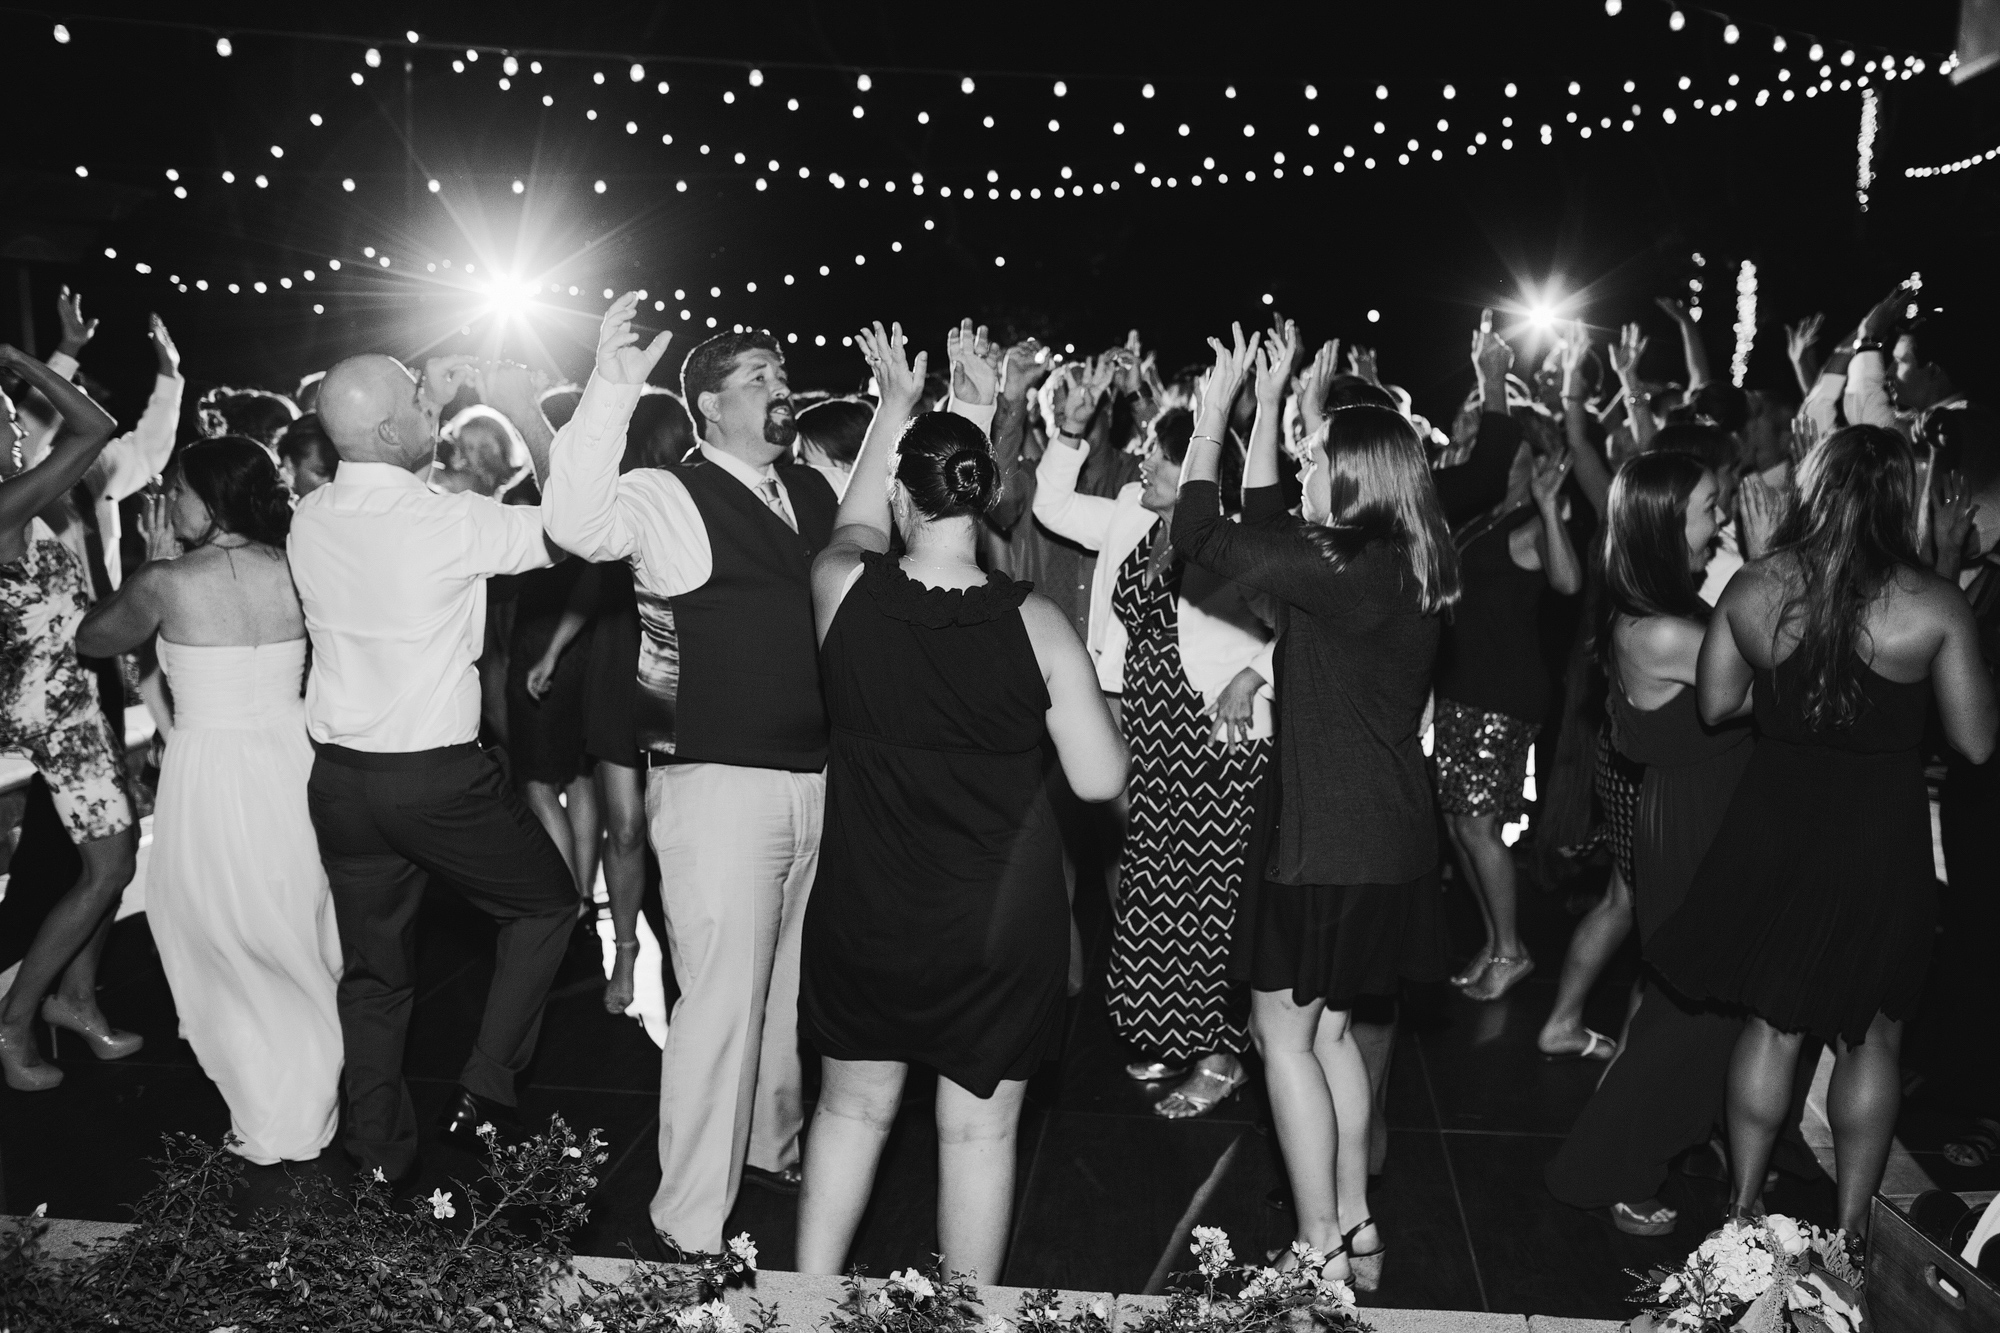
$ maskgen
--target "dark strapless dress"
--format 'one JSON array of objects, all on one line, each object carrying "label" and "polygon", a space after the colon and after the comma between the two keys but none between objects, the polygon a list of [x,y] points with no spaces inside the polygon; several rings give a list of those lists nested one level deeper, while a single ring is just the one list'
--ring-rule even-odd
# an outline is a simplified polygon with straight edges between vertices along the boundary
[{"label": "dark strapless dress", "polygon": [[1929,813],[1920,748],[1933,694],[1930,681],[1897,684],[1862,666],[1863,705],[1848,728],[1814,727],[1804,718],[1805,683],[1795,657],[1755,676],[1756,746],[1719,831],[1697,870],[1684,904],[1653,933],[1646,955],[1671,985],[1685,995],[1743,1007],[1781,1030],[1860,1043],[1877,1012],[1901,1019],[1915,1010],[1929,960],[1938,909]]}]

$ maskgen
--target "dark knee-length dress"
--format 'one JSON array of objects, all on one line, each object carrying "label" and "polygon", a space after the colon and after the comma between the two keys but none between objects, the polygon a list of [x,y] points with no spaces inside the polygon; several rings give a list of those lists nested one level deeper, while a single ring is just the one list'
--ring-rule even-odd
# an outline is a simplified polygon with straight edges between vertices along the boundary
[{"label": "dark knee-length dress", "polygon": [[[1743,1022],[1739,1014],[1686,1000],[1649,977],[1625,1044],[1544,1173],[1551,1192],[1565,1202],[1586,1209],[1655,1197],[1673,1157],[1704,1139],[1722,1114],[1728,1066]],[[1687,687],[1656,710],[1632,707],[1615,678],[1610,685],[1609,706],[1620,752],[1645,766],[1634,815],[1635,904],[1643,954],[1648,955],[1655,932],[1684,902],[1696,870],[1715,838],[1753,754],[1752,730],[1742,723],[1709,729],[1700,720],[1696,690]]]},{"label": "dark knee-length dress", "polygon": [[1036,1069],[1058,1035],[1066,990],[1069,924],[1060,840],[1046,792],[1048,692],[1019,609],[1031,587],[999,577],[969,590],[930,589],[906,577],[891,556],[870,554],[837,613],[822,649],[822,680],[832,729],[821,857],[806,916],[801,958],[800,1029],[824,1057],[925,1064],[977,1096],[990,1096],[1001,1080],[1024,1080]]},{"label": "dark knee-length dress", "polygon": [[1899,684],[1858,663],[1864,702],[1851,727],[1815,726],[1805,716],[1806,679],[1796,653],[1773,669],[1754,673],[1757,746],[1717,835],[1702,861],[1684,904],[1656,931],[1651,947],[1652,963],[1676,989],[1689,996],[1742,1007],[1783,1031],[1860,1043],[1877,1013],[1900,1019],[1914,1011],[1929,962],[1937,913],[1937,894],[1921,745],[1933,693],[1930,680]]},{"label": "dark knee-length dress", "polygon": [[1268,739],[1232,747],[1214,742],[1215,724],[1183,669],[1178,632],[1181,562],[1157,582],[1149,582],[1150,543],[1140,543],[1119,570],[1111,605],[1128,632],[1121,717],[1133,764],[1117,919],[1106,985],[1106,1005],[1114,1027],[1129,1042],[1156,1058],[1178,1064],[1212,1052],[1239,1053],[1248,1047],[1244,1003],[1232,991],[1228,968],[1257,787],[1269,757]]}]

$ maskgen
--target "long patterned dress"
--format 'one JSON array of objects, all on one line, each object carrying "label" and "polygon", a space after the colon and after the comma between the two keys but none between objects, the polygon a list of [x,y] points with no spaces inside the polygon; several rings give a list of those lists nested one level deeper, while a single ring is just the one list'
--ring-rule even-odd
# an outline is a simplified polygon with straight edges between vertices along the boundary
[{"label": "long patterned dress", "polygon": [[1233,748],[1215,742],[1202,697],[1186,680],[1177,635],[1182,561],[1155,584],[1147,580],[1152,543],[1142,542],[1122,566],[1114,586],[1112,608],[1128,632],[1121,717],[1131,756],[1130,809],[1117,918],[1107,982],[1107,1006],[1115,1029],[1134,1046],[1165,1063],[1183,1064],[1208,1053],[1240,1053],[1249,1045],[1241,1005],[1233,1004],[1227,972],[1257,785],[1269,756],[1268,739]]}]

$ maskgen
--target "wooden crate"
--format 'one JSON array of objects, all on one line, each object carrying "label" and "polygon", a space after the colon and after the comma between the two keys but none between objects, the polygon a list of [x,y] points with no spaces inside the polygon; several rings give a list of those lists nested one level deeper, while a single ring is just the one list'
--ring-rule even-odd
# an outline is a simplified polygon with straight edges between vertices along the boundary
[{"label": "wooden crate", "polygon": [[1993,1333],[2000,1328],[2000,1291],[1958,1258],[1915,1229],[1901,1211],[1878,1195],[1872,1206],[1866,1293],[1871,1333]]}]

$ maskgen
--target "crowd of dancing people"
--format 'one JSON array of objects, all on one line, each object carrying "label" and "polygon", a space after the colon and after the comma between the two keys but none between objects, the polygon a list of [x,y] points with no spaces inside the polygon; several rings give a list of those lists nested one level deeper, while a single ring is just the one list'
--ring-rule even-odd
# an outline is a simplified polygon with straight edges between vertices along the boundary
[{"label": "crowd of dancing people", "polygon": [[[641,335],[631,294],[611,304],[581,388],[506,361],[353,355],[281,394],[218,389],[182,442],[180,351],[155,318],[156,388],[128,434],[86,392],[78,360],[97,328],[65,290],[62,349],[46,362],[1,346],[0,747],[28,758],[84,869],[38,924],[0,1005],[0,1068],[14,1096],[58,1087],[35,1018],[115,1060],[141,1046],[98,1007],[97,966],[139,842],[123,714],[142,700],[157,722],[146,914],[187,1040],[229,1105],[235,1152],[261,1164],[339,1153],[394,1184],[418,1172],[419,1124],[402,1070],[425,885],[439,879],[496,922],[494,981],[443,1134],[473,1152],[528,1131],[515,1110],[554,974],[601,894],[613,938],[603,1002],[614,1015],[634,1005],[642,901],[655,882],[675,1000],[662,1038],[655,1229],[672,1254],[715,1253],[742,1184],[798,1194],[798,1268],[843,1268],[912,1064],[937,1072],[938,1236],[946,1267],[997,1281],[1005,1254],[1022,1098],[1080,985],[1079,872],[1109,865],[1114,924],[1103,1003],[1161,1117],[1199,1117],[1262,1076],[1304,1261],[1371,1291],[1387,1250],[1368,1203],[1399,992],[1431,982],[1497,1002],[1537,967],[1520,930],[1521,878],[1608,859],[1608,884],[1574,930],[1540,1050],[1606,1068],[1546,1177],[1556,1197],[1643,1236],[1675,1229],[1661,1190],[1671,1162],[1711,1152],[1745,1218],[1797,1142],[1803,1083],[1829,1049],[1838,1222],[1858,1256],[1902,1097],[1902,1039],[1941,1011],[1961,1047],[1993,1036],[1980,965],[1994,938],[1996,665],[2000,651],[2000,421],[1980,399],[1968,332],[1899,288],[1822,359],[1817,318],[1791,331],[1797,385],[1748,393],[1711,374],[1692,315],[1668,301],[1684,364],[1662,378],[1637,324],[1606,344],[1566,326],[1531,368],[1486,311],[1470,339],[1474,386],[1446,430],[1431,426],[1364,348],[1308,347],[1291,321],[1210,339],[1211,359],[1168,378],[1139,338],[1079,360],[963,322],[933,348],[879,322],[857,331],[852,394],[794,392],[779,341],[739,329],[687,351],[674,393],[656,386],[670,337]],[[1636,925],[1643,970],[1617,1034],[1586,1028],[1583,1001]],[[1484,942],[1453,974],[1446,884],[1476,903]],[[1962,1060],[1965,1112],[2000,1117],[1990,1060]],[[1940,789],[1945,887],[1934,870],[1931,788]],[[800,1051],[821,1066],[810,1125]]]}]

